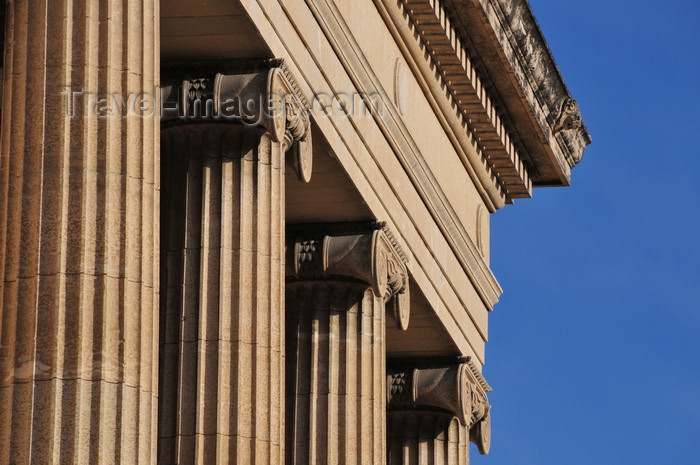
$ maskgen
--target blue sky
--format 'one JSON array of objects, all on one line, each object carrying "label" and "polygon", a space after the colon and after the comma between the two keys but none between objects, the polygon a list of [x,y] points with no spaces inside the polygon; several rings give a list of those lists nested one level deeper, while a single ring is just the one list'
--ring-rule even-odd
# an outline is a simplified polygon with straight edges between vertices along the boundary
[{"label": "blue sky", "polygon": [[472,465],[700,465],[700,176],[700,117],[700,2],[688,0],[647,1],[591,0],[584,1],[530,0],[533,9],[572,95],[578,100],[584,120],[593,138],[580,165],[572,171],[572,187],[536,189],[532,199],[517,201],[492,216],[492,267],[505,292],[491,316],[485,376],[495,390],[490,395],[492,410],[492,452],[483,458],[472,448]]}]

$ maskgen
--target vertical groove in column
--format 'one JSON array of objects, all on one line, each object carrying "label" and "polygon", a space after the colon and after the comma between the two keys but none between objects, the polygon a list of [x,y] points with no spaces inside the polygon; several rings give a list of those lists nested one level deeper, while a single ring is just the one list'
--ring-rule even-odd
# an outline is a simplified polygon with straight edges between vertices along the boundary
[{"label": "vertical groove in column", "polygon": [[[382,348],[379,350],[374,349],[373,354],[374,359],[373,366],[375,375],[372,377],[373,387],[373,396],[372,394],[374,414],[373,413],[374,445],[373,449],[374,455],[374,459],[373,463],[384,463],[386,459],[386,372],[386,353],[385,349],[386,311],[384,302],[378,299],[374,299],[373,304],[374,308],[373,315],[373,346]],[[382,380],[375,374],[379,372],[382,376]]]},{"label": "vertical groove in column", "polygon": [[[0,249],[2,281],[0,364],[0,463],[64,464],[153,463],[155,446],[156,353],[158,306],[157,223],[159,191],[158,120],[129,113],[116,106],[101,118],[87,111],[91,106],[89,93],[72,101],[65,92],[71,90],[99,93],[99,97],[133,99],[141,92],[153,92],[153,83],[158,82],[159,14],[156,0],[48,0],[32,2],[9,2],[3,108],[3,136],[0,199]],[[68,101],[78,104],[70,118]]]},{"label": "vertical groove in column", "polygon": [[387,465],[469,465],[469,432],[467,427],[463,426],[456,417],[449,413],[425,411],[389,411],[387,415]]},{"label": "vertical groove in column", "polygon": [[281,382],[270,382],[283,377],[281,356],[283,295],[279,292],[283,269],[283,250],[280,243],[285,222],[279,192],[283,192],[282,151],[261,129],[234,125],[192,125],[163,129],[164,185],[164,216],[163,243],[169,247],[162,257],[164,265],[162,280],[167,285],[162,307],[162,368],[160,409],[159,462],[164,464],[255,463],[280,463],[282,428]]},{"label": "vertical groove in column", "polygon": [[286,465],[299,465],[311,463],[322,465],[380,463],[384,460],[385,429],[384,360],[384,305],[367,285],[349,282],[315,281],[287,284],[286,312],[287,382],[286,402],[288,419]]}]

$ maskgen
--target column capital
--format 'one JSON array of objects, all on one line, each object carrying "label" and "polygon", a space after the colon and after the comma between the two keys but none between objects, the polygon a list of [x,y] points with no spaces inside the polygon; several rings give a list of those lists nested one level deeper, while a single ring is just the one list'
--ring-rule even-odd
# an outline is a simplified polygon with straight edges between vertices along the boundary
[{"label": "column capital", "polygon": [[265,128],[273,141],[281,144],[285,152],[289,151],[293,154],[295,168],[300,181],[310,182],[312,167],[312,141],[310,107],[309,102],[298,83],[282,59],[247,61],[233,65],[213,62],[197,65],[174,67],[165,71],[164,81],[172,84],[161,87],[161,115],[163,124],[168,125],[214,123],[231,123]]},{"label": "column capital", "polygon": [[382,299],[393,315],[398,328],[405,330],[409,327],[410,306],[408,271],[406,265],[406,258],[397,242],[383,223],[373,223],[363,231],[354,225],[307,225],[287,242],[286,276],[292,280],[303,281],[329,279],[354,280],[363,282],[371,286],[376,297]]},{"label": "column capital", "polygon": [[442,363],[417,367],[387,368],[387,404],[389,410],[429,410],[446,411],[455,415],[461,424],[469,428],[471,442],[477,445],[481,454],[487,454],[490,447],[490,408],[486,392],[489,388],[469,358],[459,358],[453,363]]}]

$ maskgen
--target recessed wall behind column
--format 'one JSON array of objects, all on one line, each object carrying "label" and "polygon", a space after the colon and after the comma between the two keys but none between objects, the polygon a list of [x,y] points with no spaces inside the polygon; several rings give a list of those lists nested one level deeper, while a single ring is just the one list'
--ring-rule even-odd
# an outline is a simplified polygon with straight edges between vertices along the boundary
[{"label": "recessed wall behind column", "polygon": [[272,57],[262,37],[250,20],[238,1],[230,0],[210,0],[206,1],[180,0],[165,0],[160,2],[161,16],[161,57],[162,61],[187,60],[219,60],[241,58]]},{"label": "recessed wall behind column", "polygon": [[340,164],[321,131],[314,124],[313,129],[313,150],[314,156],[312,177],[309,183],[299,181],[288,156],[288,161],[286,173],[286,199],[285,203],[287,223],[316,223],[339,222],[371,221],[376,219],[358,190]]}]

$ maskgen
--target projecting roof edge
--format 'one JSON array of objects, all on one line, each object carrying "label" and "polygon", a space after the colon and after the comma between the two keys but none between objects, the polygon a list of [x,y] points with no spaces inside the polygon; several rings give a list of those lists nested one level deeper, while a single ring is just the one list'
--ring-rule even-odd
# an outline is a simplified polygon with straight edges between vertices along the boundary
[{"label": "projecting roof edge", "polygon": [[530,159],[533,185],[569,185],[570,170],[581,160],[584,148],[591,142],[591,137],[581,119],[577,104],[573,99],[558,68],[539,26],[526,0],[442,0],[446,10],[451,17],[458,34],[464,39],[467,46],[477,50],[479,64],[496,100],[500,100],[505,114],[506,123],[517,133],[524,150]]}]

